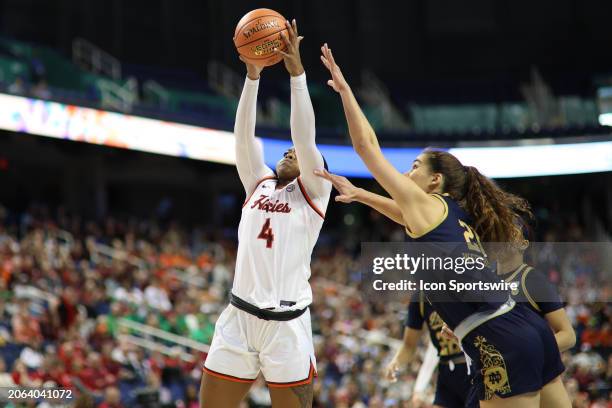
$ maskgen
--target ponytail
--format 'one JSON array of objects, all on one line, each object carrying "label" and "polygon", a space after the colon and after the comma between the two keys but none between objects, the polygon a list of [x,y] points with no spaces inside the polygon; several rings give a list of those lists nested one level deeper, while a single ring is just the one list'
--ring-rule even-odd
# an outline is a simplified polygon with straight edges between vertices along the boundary
[{"label": "ponytail", "polygon": [[474,166],[464,166],[466,176],[465,183],[465,194],[460,204],[471,216],[476,230],[483,242],[516,243],[522,242],[524,238],[522,229],[524,224],[523,218],[533,218],[529,204],[526,200],[518,196],[504,191],[493,181],[480,173]]},{"label": "ponytail", "polygon": [[426,149],[424,153],[432,172],[443,174],[442,190],[457,202],[472,218],[473,225],[482,242],[489,243],[506,243],[514,245],[524,242],[522,229],[526,223],[524,222],[533,218],[528,202],[520,197],[502,190],[495,182],[481,174],[477,169],[471,166],[463,166],[455,156],[445,151],[432,149]]}]

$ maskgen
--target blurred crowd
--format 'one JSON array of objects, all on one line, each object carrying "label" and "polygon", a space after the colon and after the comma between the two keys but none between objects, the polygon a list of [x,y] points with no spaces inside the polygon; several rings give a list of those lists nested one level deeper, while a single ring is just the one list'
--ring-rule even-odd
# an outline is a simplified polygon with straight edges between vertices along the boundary
[{"label": "blurred crowd", "polygon": [[[78,397],[77,406],[110,408],[131,407],[197,407],[202,366],[218,314],[225,307],[233,276],[236,240],[217,231],[181,228],[178,224],[132,219],[118,220],[110,217],[101,222],[90,222],[60,210],[51,212],[45,206],[32,206],[28,212],[16,214],[0,207],[0,388],[15,385],[72,388]],[[357,251],[326,238],[324,232],[312,261],[314,303],[311,311],[318,367],[315,389],[315,407],[409,407],[413,384],[427,344],[425,339],[415,359],[394,384],[382,379],[381,370],[391,358],[402,334],[405,302],[368,298],[359,287],[361,278]],[[567,369],[563,377],[576,408],[611,408],[612,334],[610,327],[610,304],[600,299],[609,299],[609,282],[603,284],[593,257],[576,255],[569,259],[547,258],[545,271],[552,281],[571,282],[563,296],[578,339],[575,348],[563,356]],[[271,402],[263,379],[258,378],[244,407],[268,407]],[[588,241],[578,226],[573,227],[575,241]],[[562,238],[552,229],[542,236],[551,242]],[[382,233],[392,239],[402,235],[388,226]]]}]

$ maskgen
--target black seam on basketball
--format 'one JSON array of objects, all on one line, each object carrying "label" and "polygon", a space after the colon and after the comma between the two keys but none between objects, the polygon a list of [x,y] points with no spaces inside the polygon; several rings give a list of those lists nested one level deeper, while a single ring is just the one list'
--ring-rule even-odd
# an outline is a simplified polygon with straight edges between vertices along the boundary
[{"label": "black seam on basketball", "polygon": [[239,47],[236,48],[239,49],[252,43],[262,39],[269,36],[279,33],[283,31],[288,31],[286,30],[288,29],[284,28],[280,30],[266,35],[253,40],[247,43],[243,44]]}]

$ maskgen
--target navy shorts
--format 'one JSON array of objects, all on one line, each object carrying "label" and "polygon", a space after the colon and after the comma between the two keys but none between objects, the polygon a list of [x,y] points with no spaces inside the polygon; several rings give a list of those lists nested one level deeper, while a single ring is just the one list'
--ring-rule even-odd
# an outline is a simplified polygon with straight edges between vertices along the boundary
[{"label": "navy shorts", "polygon": [[489,400],[495,395],[504,398],[540,390],[545,385],[564,372],[564,368],[554,335],[546,320],[525,306],[517,303],[514,309],[485,323],[466,335],[462,343],[463,348],[472,360],[472,369],[474,373],[474,383],[479,400]]},{"label": "navy shorts", "polygon": [[[477,387],[476,382],[477,380],[473,372],[471,372],[470,379],[470,388],[468,392],[468,395],[466,399],[465,408],[479,408],[480,404],[478,395],[478,391],[479,387]],[[473,371],[473,366],[472,369]]]},{"label": "navy shorts", "polygon": [[464,363],[456,364],[451,372],[449,364],[441,363],[438,366],[438,374],[434,404],[446,408],[464,408],[466,404],[466,399],[471,386],[470,378],[467,373],[467,364]]}]

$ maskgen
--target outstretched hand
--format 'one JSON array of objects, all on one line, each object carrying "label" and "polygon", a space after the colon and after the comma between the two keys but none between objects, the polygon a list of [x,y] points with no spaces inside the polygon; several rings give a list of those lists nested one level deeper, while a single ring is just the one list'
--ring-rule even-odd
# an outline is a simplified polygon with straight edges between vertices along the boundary
[{"label": "outstretched hand", "polygon": [[255,65],[249,62],[241,55],[239,55],[239,59],[243,62],[245,63],[247,70],[247,74],[248,78],[252,80],[256,80],[259,79],[261,73],[264,68],[265,67],[261,66]]},{"label": "outstretched hand", "polygon": [[284,63],[287,70],[291,76],[298,76],[305,72],[301,60],[299,47],[303,37],[298,35],[297,24],[294,18],[290,24],[288,20],[285,23],[288,35],[282,30],[280,34],[286,46],[286,52],[279,49],[274,50],[283,56]]},{"label": "outstretched hand", "polygon": [[394,359],[383,369],[383,377],[387,380],[393,383],[398,381],[397,374],[400,369],[400,365],[396,358],[392,358]]},{"label": "outstretched hand", "polygon": [[327,81],[327,84],[331,87],[337,92],[340,93],[346,90],[350,89],[349,86],[342,73],[339,66],[337,65],[335,61],[331,50],[326,43],[321,47],[322,54],[320,59],[324,65],[330,72],[332,79]]},{"label": "outstretched hand", "polygon": [[329,173],[327,170],[314,170],[314,174],[331,182],[334,188],[338,191],[339,195],[335,196],[335,201],[340,202],[346,203],[350,203],[356,201],[358,194],[361,189],[355,186],[345,177]]}]

